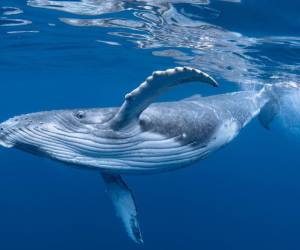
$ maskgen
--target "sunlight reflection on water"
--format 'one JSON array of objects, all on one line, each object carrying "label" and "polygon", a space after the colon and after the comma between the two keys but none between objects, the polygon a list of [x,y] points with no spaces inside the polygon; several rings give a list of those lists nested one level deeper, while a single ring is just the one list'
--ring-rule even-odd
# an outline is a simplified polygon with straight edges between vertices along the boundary
[{"label": "sunlight reflection on water", "polygon": [[[208,21],[219,18],[220,11],[210,7],[210,0],[144,1],[118,1],[114,0],[106,1],[92,0],[68,1],[28,0],[28,6],[50,9],[74,14],[78,17],[61,17],[60,21],[66,24],[77,27],[91,27],[110,28],[109,33],[113,41],[109,41],[112,45],[117,44],[112,36],[117,36],[135,43],[138,48],[145,49],[154,49],[153,55],[173,58],[177,64],[195,66],[203,69],[229,81],[242,84],[255,84],[256,82],[269,81],[271,76],[286,77],[286,72],[291,73],[291,77],[298,78],[299,72],[299,65],[293,65],[275,60],[269,55],[265,56],[259,51],[260,47],[283,45],[288,49],[300,48],[300,39],[296,37],[250,37],[237,32],[231,31],[217,25],[212,24]],[[241,1],[224,1],[230,4],[239,4]],[[180,49],[188,49],[185,53]],[[266,61],[270,66],[266,69]],[[267,78],[265,71],[268,71]]]}]

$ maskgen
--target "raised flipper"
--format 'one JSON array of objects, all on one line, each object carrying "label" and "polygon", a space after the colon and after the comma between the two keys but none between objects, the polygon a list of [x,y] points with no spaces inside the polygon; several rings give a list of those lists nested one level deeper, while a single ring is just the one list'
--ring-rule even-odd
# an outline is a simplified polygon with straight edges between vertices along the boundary
[{"label": "raised flipper", "polygon": [[139,87],[135,89],[130,93],[125,96],[125,100],[121,107],[115,116],[111,121],[111,127],[114,129],[119,129],[128,125],[133,121],[137,121],[140,114],[159,96],[165,92],[172,87],[180,84],[194,81],[198,81],[202,82],[207,83],[215,87],[218,86],[217,82],[211,77],[207,74],[197,69],[188,67],[177,67],[173,69],[169,69],[165,71],[156,71],[143,82]]},{"label": "raised flipper", "polygon": [[137,216],[137,211],[133,194],[119,174],[117,175],[112,174],[102,173],[102,176],[104,180],[106,185],[107,191],[112,201],[118,217],[121,219],[130,238],[140,245],[143,241],[138,221]]}]

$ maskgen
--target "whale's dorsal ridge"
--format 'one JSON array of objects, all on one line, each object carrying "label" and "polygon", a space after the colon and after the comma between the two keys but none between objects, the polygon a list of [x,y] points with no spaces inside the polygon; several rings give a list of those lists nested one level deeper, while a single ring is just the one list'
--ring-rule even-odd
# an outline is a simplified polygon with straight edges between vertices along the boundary
[{"label": "whale's dorsal ridge", "polygon": [[210,76],[206,73],[200,70],[194,68],[188,67],[175,67],[175,68],[162,71],[156,71],[150,76],[138,87],[131,92],[126,95],[124,102],[115,116],[111,121],[111,127],[114,129],[118,129],[124,127],[133,121],[137,119],[142,112],[159,96],[173,87],[177,85],[194,81],[198,81],[202,82],[207,83],[217,88],[218,83]]}]

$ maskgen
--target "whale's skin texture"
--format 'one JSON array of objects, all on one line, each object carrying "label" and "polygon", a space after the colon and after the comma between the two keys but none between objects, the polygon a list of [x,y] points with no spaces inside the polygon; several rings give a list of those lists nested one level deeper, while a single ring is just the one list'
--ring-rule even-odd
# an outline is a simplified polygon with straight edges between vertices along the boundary
[{"label": "whale's skin texture", "polygon": [[13,147],[38,155],[44,156],[74,166],[95,169],[101,174],[108,194],[114,207],[116,214],[121,220],[129,237],[138,244],[144,243],[138,220],[138,211],[133,193],[120,174],[148,174],[169,171],[184,167],[204,158],[225,145],[235,138],[243,127],[245,126],[257,115],[261,124],[268,129],[271,122],[279,111],[280,97],[293,91],[299,91],[300,87],[296,84],[290,82],[264,85],[260,90],[244,91],[206,97],[196,96],[173,102],[154,103],[155,99],[173,87],[193,81],[198,81],[216,88],[219,84],[206,73],[198,69],[187,67],[177,67],[163,71],[156,71],[137,87],[125,96],[123,104],[118,108],[106,108],[61,110],[35,113],[14,117],[0,124],[0,145],[8,148]]},{"label": "whale's skin texture", "polygon": [[0,125],[0,145],[7,147],[13,147],[50,158],[65,163],[80,166],[95,168],[112,173],[139,174],[155,173],[172,170],[187,166],[207,156],[207,155],[230,142],[249,121],[259,113],[266,101],[257,91],[242,91],[233,93],[204,97],[198,96],[173,102],[154,103],[144,110],[137,121],[132,122],[125,128],[115,131],[109,127],[109,122],[115,115],[118,108],[77,109],[73,110],[63,110],[35,113],[19,116],[8,120]]}]

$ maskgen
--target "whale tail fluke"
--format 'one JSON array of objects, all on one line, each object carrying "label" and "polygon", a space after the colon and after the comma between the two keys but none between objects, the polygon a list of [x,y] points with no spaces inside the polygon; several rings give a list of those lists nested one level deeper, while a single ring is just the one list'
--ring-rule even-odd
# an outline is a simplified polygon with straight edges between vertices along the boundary
[{"label": "whale tail fluke", "polygon": [[280,102],[282,98],[283,97],[287,95],[295,93],[295,91],[299,91],[300,93],[300,85],[294,82],[281,82],[283,83],[271,84],[266,84],[261,91],[262,95],[267,98],[265,103],[261,109],[258,118],[259,121],[263,127],[269,130],[270,128],[270,124],[279,113],[280,111]]}]

